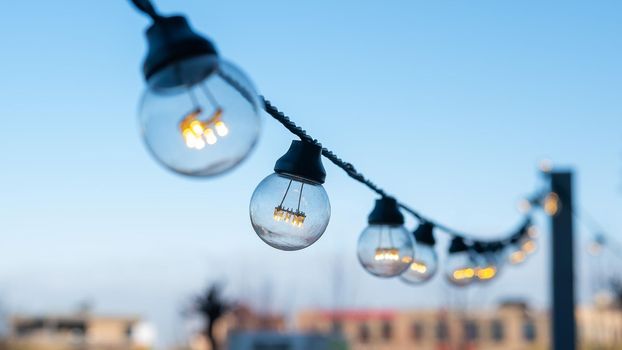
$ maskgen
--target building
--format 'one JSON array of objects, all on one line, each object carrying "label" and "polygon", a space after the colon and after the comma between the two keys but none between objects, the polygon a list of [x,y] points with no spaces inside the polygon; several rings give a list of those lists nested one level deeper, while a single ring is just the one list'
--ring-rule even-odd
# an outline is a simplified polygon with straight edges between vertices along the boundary
[{"label": "building", "polygon": [[63,350],[68,349],[106,350],[129,349],[145,349],[144,345],[138,344],[133,336],[134,331],[139,322],[137,317],[106,317],[80,313],[75,315],[45,315],[35,316],[17,315],[10,318],[9,323],[9,332],[7,343],[9,349]]},{"label": "building", "polygon": [[288,333],[264,331],[256,332],[243,331],[229,335],[227,350],[343,350],[348,349],[346,343],[341,338],[317,334],[306,334]]},{"label": "building", "polygon": [[[550,348],[548,312],[529,309],[525,303],[512,302],[503,304],[495,310],[463,312],[442,310],[418,310],[408,311],[386,310],[365,310],[333,311],[313,310],[300,313],[297,317],[297,329],[302,332],[317,333],[335,333],[343,335],[352,350],[398,350],[402,349],[433,350],[473,350],[477,349],[496,350],[542,350]],[[622,349],[622,311],[609,309],[581,308],[576,312],[581,349]]]}]

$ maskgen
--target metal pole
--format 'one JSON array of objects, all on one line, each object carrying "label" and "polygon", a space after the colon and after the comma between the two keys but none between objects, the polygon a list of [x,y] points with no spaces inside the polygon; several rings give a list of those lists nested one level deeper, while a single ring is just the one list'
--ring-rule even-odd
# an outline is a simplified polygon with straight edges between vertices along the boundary
[{"label": "metal pole", "polygon": [[552,228],[552,306],[552,349],[557,350],[576,350],[576,342],[575,302],[574,285],[574,265],[573,238],[574,240],[572,205],[572,172],[552,172],[551,177],[551,190],[558,195],[560,204],[558,214],[551,216]]}]

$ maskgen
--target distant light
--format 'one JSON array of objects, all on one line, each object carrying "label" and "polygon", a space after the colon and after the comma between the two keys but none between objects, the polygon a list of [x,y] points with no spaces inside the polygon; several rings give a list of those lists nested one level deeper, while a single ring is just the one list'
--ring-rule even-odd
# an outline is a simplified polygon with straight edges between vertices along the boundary
[{"label": "distant light", "polygon": [[543,159],[539,162],[539,168],[541,172],[546,173],[550,173],[553,169],[553,164],[551,160],[547,158]]},{"label": "distant light", "polygon": [[140,322],[133,327],[132,332],[132,339],[135,344],[141,347],[148,348],[152,348],[156,341],[157,337],[157,333],[155,328],[152,324],[144,322]]}]

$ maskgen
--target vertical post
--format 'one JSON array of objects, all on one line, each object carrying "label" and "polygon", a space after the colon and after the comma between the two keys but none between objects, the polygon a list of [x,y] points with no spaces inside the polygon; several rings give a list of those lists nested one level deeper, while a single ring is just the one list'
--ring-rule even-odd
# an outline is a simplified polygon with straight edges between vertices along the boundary
[{"label": "vertical post", "polygon": [[551,190],[558,195],[560,204],[558,213],[551,217],[552,227],[552,305],[552,350],[576,350],[576,342],[575,304],[574,283],[574,254],[573,249],[574,243],[572,195],[572,172],[551,172]]}]

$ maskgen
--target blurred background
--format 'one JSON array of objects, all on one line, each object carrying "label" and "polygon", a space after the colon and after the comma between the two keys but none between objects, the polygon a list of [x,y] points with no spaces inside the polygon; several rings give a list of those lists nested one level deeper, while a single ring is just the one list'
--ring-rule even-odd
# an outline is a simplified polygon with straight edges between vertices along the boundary
[{"label": "blurred background", "polygon": [[[493,282],[462,288],[451,287],[440,275],[416,288],[392,279],[378,279],[364,272],[356,259],[356,242],[377,197],[325,160],[332,215],[327,231],[315,245],[297,252],[278,251],[264,244],[251,229],[248,201],[258,183],[272,172],[275,160],[285,152],[294,136],[264,114],[260,141],[250,158],[230,174],[209,181],[190,180],[168,172],[151,159],[140,138],[136,110],[145,85],[139,69],[146,50],[143,31],[150,23],[125,1],[66,1],[2,2],[0,13],[0,233],[1,237],[0,290],[2,346],[9,349],[119,348],[210,349],[205,333],[206,319],[213,319],[216,342],[231,349],[549,349],[550,269],[549,218],[540,214],[534,218],[540,232],[536,254],[519,267],[504,268]],[[543,184],[537,165],[544,158],[574,171],[575,204],[598,226],[575,222],[577,325],[582,349],[622,349],[622,254],[616,245],[622,226],[622,103],[622,3],[617,1],[513,2],[314,1],[310,2],[157,0],[162,13],[186,13],[196,29],[213,39],[222,55],[242,67],[262,93],[318,139],[384,187],[430,217],[485,239],[494,239],[516,226],[521,218],[516,203]],[[449,237],[437,233],[437,248],[442,265]],[[594,248],[595,233],[604,233],[609,244]]]}]

